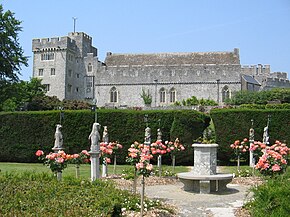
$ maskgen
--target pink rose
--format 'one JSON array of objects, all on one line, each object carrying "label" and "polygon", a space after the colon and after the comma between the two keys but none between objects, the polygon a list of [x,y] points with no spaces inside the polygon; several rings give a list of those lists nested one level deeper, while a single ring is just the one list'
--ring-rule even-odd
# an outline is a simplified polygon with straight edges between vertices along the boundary
[{"label": "pink rose", "polygon": [[79,154],[73,154],[73,158],[78,158],[79,156]]},{"label": "pink rose", "polygon": [[153,169],[153,165],[152,164],[148,164],[146,167],[147,170],[151,171]]},{"label": "pink rose", "polygon": [[64,159],[62,158],[58,158],[56,159],[57,163],[63,163],[64,161]]},{"label": "pink rose", "polygon": [[80,152],[88,156],[90,155],[87,150],[82,150],[82,152]]},{"label": "pink rose", "polygon": [[110,158],[106,158],[106,162],[109,163],[111,163],[111,159]]},{"label": "pink rose", "polygon": [[137,170],[142,169],[140,168],[144,168],[144,164],[142,163],[137,163],[136,166]]},{"label": "pink rose", "polygon": [[278,164],[274,164],[272,167],[272,169],[274,172],[279,171],[280,171],[281,168],[280,167]]},{"label": "pink rose", "polygon": [[42,150],[38,150],[35,154],[37,154],[35,155],[39,157],[45,154],[44,153]]}]

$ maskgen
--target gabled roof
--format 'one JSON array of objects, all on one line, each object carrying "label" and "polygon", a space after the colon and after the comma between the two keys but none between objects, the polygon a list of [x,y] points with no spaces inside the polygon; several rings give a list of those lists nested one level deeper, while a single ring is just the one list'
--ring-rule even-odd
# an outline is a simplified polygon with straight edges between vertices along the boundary
[{"label": "gabled roof", "polygon": [[243,74],[242,77],[247,83],[253,84],[261,86],[261,84],[252,76]]},{"label": "gabled roof", "polygon": [[141,54],[115,54],[109,53],[105,59],[105,63],[107,66],[130,65],[171,65],[194,64],[240,64],[239,55],[234,52],[195,52],[191,53],[163,53]]}]

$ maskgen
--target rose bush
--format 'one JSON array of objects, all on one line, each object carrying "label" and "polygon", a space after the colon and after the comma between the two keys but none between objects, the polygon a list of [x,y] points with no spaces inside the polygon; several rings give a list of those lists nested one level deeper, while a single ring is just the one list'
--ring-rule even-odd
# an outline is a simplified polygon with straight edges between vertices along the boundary
[{"label": "rose bush", "polygon": [[285,143],[283,143],[279,141],[275,141],[275,144],[271,146],[266,146],[264,150],[264,154],[260,157],[258,162],[255,167],[256,169],[260,171],[261,174],[271,176],[276,174],[280,174],[285,172],[287,167],[287,159],[290,152],[290,150]]},{"label": "rose bush", "polygon": [[60,172],[66,168],[69,161],[70,160],[74,158],[74,157],[75,156],[66,154],[65,152],[61,150],[56,153],[50,153],[46,155],[44,153],[42,150],[39,150],[35,153],[39,160],[43,161],[43,164],[48,166],[51,170],[53,173]]},{"label": "rose bush", "polygon": [[151,158],[152,160],[153,156],[151,153],[150,145],[141,144],[137,142],[134,142],[128,150],[128,156],[126,160],[128,162],[133,165],[136,169],[138,174],[141,175],[145,176],[143,177],[148,177],[151,173],[153,169],[153,165],[149,163]]}]

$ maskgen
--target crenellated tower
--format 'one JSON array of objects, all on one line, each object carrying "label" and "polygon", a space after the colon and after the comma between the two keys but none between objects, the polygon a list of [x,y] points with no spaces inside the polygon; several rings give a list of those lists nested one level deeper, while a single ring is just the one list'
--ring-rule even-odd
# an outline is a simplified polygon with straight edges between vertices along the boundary
[{"label": "crenellated tower", "polygon": [[33,61],[33,76],[42,79],[42,83],[46,86],[47,95],[52,96],[57,96],[60,100],[65,99],[75,99],[94,98],[94,69],[97,70],[98,64],[97,49],[92,46],[92,38],[83,32],[72,32],[68,36],[51,38],[33,39],[32,44],[32,49],[34,54]]}]

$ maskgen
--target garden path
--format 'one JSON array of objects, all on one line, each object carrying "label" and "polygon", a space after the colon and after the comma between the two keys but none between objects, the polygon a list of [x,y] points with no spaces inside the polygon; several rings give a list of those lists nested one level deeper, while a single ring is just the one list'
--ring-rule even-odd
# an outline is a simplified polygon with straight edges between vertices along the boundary
[{"label": "garden path", "polygon": [[245,185],[237,184],[228,184],[228,189],[226,192],[219,194],[198,194],[190,192],[187,192],[182,189],[183,185],[181,182],[176,182],[175,184],[165,185],[158,185],[146,186],[145,193],[147,197],[152,198],[159,199],[173,205],[177,206],[179,210],[178,216],[183,217],[193,216],[202,217],[206,216],[217,217],[234,217],[235,210],[243,205],[243,204],[248,195],[249,196],[248,192],[249,186]]}]

